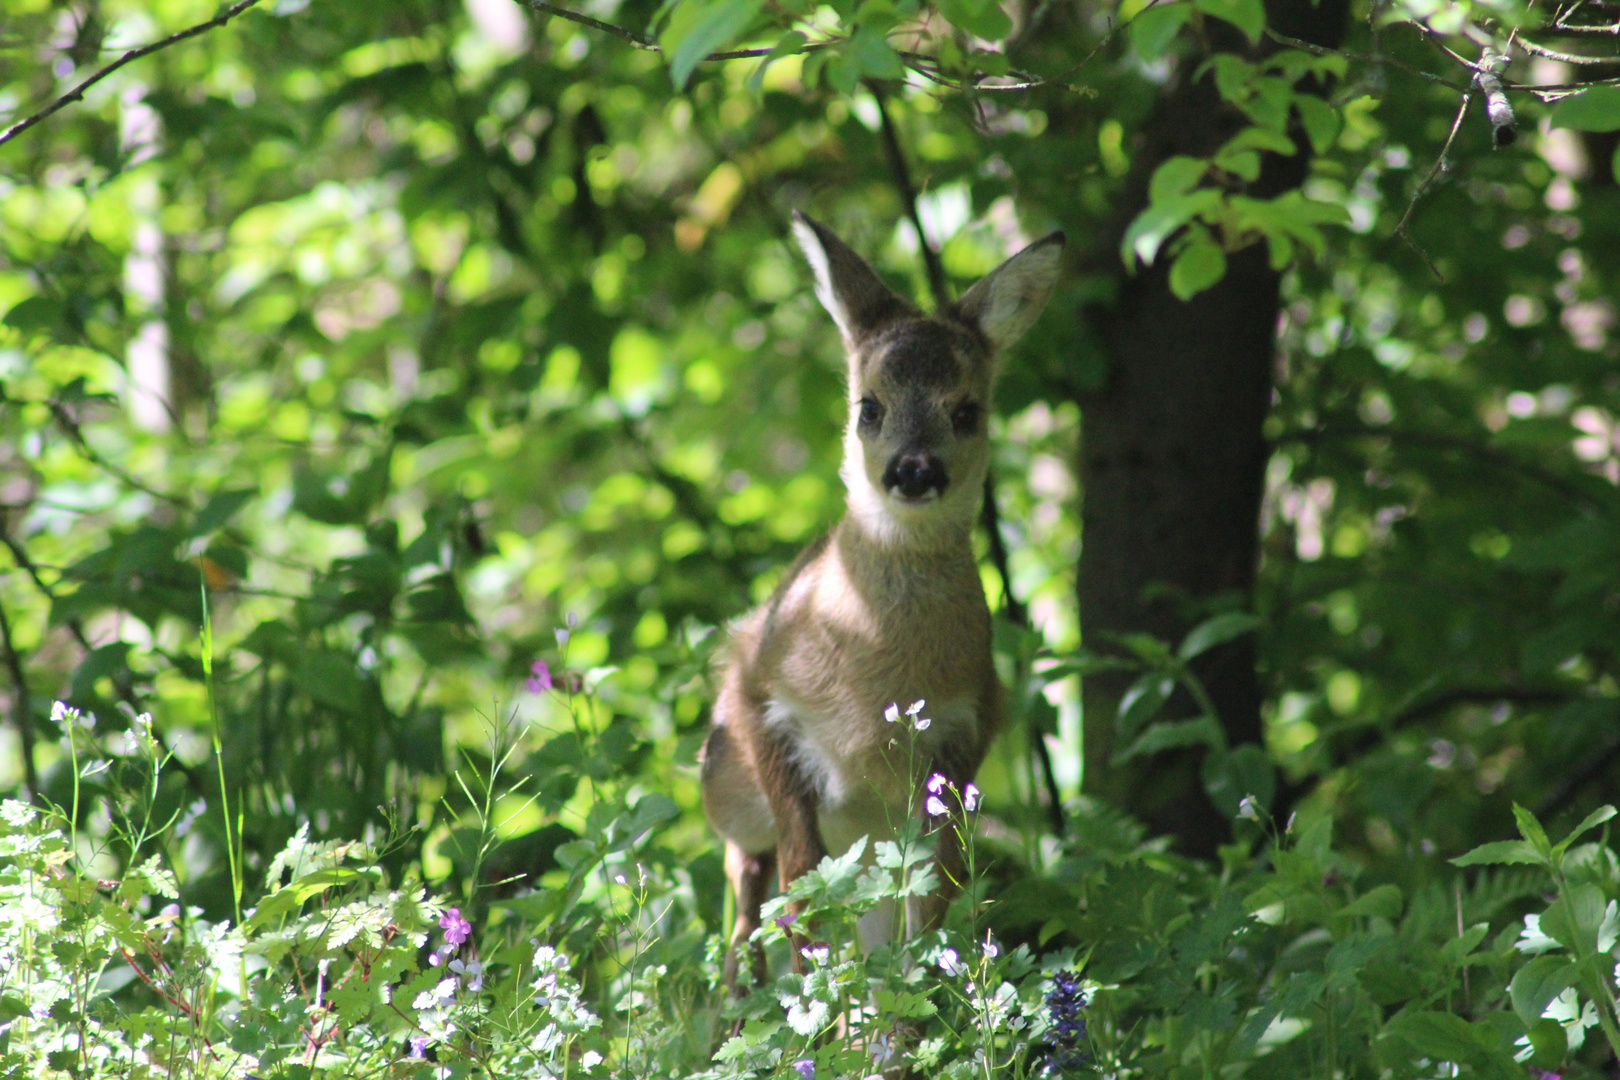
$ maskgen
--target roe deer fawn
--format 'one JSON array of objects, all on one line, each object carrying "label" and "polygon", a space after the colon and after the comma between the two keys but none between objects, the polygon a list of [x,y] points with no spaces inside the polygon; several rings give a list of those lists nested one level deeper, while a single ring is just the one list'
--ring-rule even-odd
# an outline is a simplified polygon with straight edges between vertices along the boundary
[{"label": "roe deer fawn", "polygon": [[[793,229],[814,272],[816,294],[839,326],[847,353],[849,409],[841,474],[847,488],[847,513],[833,530],[801,553],[770,600],[736,624],[701,768],[707,818],[726,841],[726,869],[738,906],[725,977],[734,989],[739,952],[757,927],[774,865],[784,886],[863,835],[890,836],[910,805],[926,805],[921,786],[936,772],[964,793],[1001,721],[1001,690],[991,657],[991,618],[970,539],[988,468],[987,414],[998,353],[1029,328],[1046,304],[1058,277],[1064,237],[1056,232],[1011,257],[958,300],[928,318],[885,286],[871,267],[825,226],[796,212]],[[940,891],[912,909],[912,930],[937,925],[962,868],[957,829],[939,829]],[[928,728],[885,722],[886,706],[927,700]],[[892,910],[862,919],[863,946],[891,932]],[[765,976],[763,951],[753,950],[755,983]]]}]

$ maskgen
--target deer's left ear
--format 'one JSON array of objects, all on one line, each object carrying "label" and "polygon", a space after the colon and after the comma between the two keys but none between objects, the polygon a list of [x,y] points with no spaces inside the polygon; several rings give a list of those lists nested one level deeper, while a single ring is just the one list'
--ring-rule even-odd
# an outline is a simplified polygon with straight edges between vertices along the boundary
[{"label": "deer's left ear", "polygon": [[1023,335],[1034,322],[1050,299],[1061,269],[1061,257],[1066,239],[1062,232],[1055,232],[1021,250],[974,285],[954,306],[954,316],[977,327],[989,341],[994,351],[999,352]]}]

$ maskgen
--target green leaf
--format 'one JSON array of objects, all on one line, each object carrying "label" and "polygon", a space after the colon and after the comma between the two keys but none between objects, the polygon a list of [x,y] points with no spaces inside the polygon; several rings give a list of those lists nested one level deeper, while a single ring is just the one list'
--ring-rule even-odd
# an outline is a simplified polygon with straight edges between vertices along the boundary
[{"label": "green leaf", "polygon": [[1448,861],[1457,866],[1510,864],[1547,865],[1548,859],[1537,852],[1533,846],[1523,840],[1490,842],[1479,846],[1465,854]]},{"label": "green leaf", "polygon": [[1555,855],[1561,856],[1575,840],[1589,830],[1615,817],[1617,812],[1616,808],[1611,805],[1605,805],[1593,811],[1562,840],[1553,850]]},{"label": "green leaf", "polygon": [[988,40],[999,40],[1007,35],[1011,28],[1010,20],[1000,7],[999,0],[939,0],[939,9],[953,25]]},{"label": "green leaf", "polygon": [[1174,690],[1175,680],[1162,672],[1150,671],[1138,678],[1126,691],[1120,700],[1117,719],[1117,729],[1122,736],[1129,737],[1155,716]]},{"label": "green leaf", "polygon": [[1262,620],[1247,612],[1235,611],[1214,616],[1195,627],[1183,640],[1177,654],[1182,661],[1189,661],[1212,648],[1235,639],[1258,628]]},{"label": "green leaf", "polygon": [[1178,32],[1194,12],[1190,4],[1161,4],[1142,11],[1129,22],[1129,31],[1133,47],[1144,61],[1152,62],[1160,57]]},{"label": "green leaf", "polygon": [[675,9],[659,41],[668,58],[671,77],[677,90],[684,90],[696,66],[711,52],[720,51],[744,32],[757,16],[761,6],[758,0],[715,0],[709,3],[700,3],[695,0],[683,0]]},{"label": "green leaf", "polygon": [[1203,716],[1192,720],[1160,722],[1152,724],[1126,748],[1115,755],[1111,763],[1117,765],[1137,757],[1155,754],[1165,750],[1196,745],[1224,747],[1224,735],[1214,717]]},{"label": "green leaf", "polygon": [[1527,1033],[1533,1052],[1530,1063],[1544,1070],[1555,1069],[1562,1065],[1569,1053],[1569,1037],[1562,1023],[1555,1018],[1548,1017],[1537,1020],[1529,1026]]},{"label": "green leaf", "polygon": [[1558,101],[1552,110],[1550,120],[1552,126],[1588,131],[1601,132],[1620,130],[1620,85],[1597,86]]},{"label": "green leaf", "polygon": [[1212,751],[1205,755],[1202,771],[1202,779],[1206,790],[1217,809],[1228,816],[1236,816],[1245,796],[1252,796],[1263,808],[1270,806],[1275,793],[1275,771],[1264,749],[1254,744],[1245,744],[1234,748],[1224,754]]},{"label": "green leaf", "polygon": [[644,832],[679,816],[680,812],[678,805],[666,795],[658,792],[646,794],[637,801],[634,810],[625,826],[626,838],[633,838]]},{"label": "green leaf", "polygon": [[1585,956],[1597,951],[1599,935],[1608,911],[1602,890],[1597,885],[1583,884],[1567,889],[1549,906],[1540,919],[1540,925],[1543,932],[1578,955]]},{"label": "green leaf", "polygon": [[1258,44],[1265,30],[1266,18],[1262,0],[1194,0],[1196,8],[1204,13],[1231,23],[1243,31],[1252,44]]},{"label": "green leaf", "polygon": [[189,536],[194,538],[203,536],[221,527],[258,493],[257,487],[223,489],[215,493],[206,505],[195,517]]},{"label": "green leaf", "polygon": [[1312,94],[1295,94],[1294,107],[1299,111],[1302,124],[1316,154],[1325,154],[1330,150],[1340,131],[1342,123],[1339,111],[1326,101]]},{"label": "green leaf", "polygon": [[1403,902],[1402,892],[1398,886],[1391,884],[1386,884],[1374,888],[1348,904],[1336,914],[1344,916],[1398,918],[1402,910]]},{"label": "green leaf", "polygon": [[746,84],[749,91],[756,96],[761,93],[764,79],[769,66],[777,60],[790,55],[798,54],[808,40],[805,34],[798,31],[790,31],[782,36],[749,76]]},{"label": "green leaf", "polygon": [[1211,187],[1193,191],[1187,194],[1153,202],[1133,219],[1122,242],[1122,259],[1128,267],[1133,267],[1139,259],[1143,265],[1151,265],[1163,244],[1178,230],[1201,213],[1214,211],[1221,203],[1223,193]]},{"label": "green leaf", "polygon": [[1185,301],[1218,283],[1224,276],[1226,269],[1226,256],[1221,246],[1203,228],[1195,228],[1189,241],[1180,251],[1171,267],[1169,278],[1170,288],[1177,297]]},{"label": "green leaf", "polygon": [[905,69],[898,55],[878,30],[863,27],[850,40],[847,47],[849,56],[858,66],[861,76],[889,79],[900,79],[905,77]]},{"label": "green leaf", "polygon": [[1533,1025],[1540,1019],[1548,1004],[1575,981],[1577,973],[1576,965],[1560,954],[1537,956],[1528,961],[1514,976],[1510,984],[1510,993],[1513,1009],[1527,1027]]},{"label": "green leaf", "polygon": [[1513,808],[1515,819],[1522,836],[1534,846],[1537,852],[1546,857],[1551,857],[1551,844],[1544,829],[1531,812],[1515,802]]},{"label": "green leaf", "polygon": [[1161,202],[1185,194],[1195,188],[1208,171],[1209,162],[1200,158],[1177,155],[1166,160],[1157,167],[1150,182],[1149,196],[1150,202]]},{"label": "green leaf", "polygon": [[1406,1043],[1420,1055],[1465,1066],[1484,1076],[1522,1078],[1523,1072],[1499,1046],[1493,1033],[1482,1024],[1472,1024],[1455,1014],[1432,1011],[1409,1011],[1396,1015],[1386,1026],[1385,1033]]}]

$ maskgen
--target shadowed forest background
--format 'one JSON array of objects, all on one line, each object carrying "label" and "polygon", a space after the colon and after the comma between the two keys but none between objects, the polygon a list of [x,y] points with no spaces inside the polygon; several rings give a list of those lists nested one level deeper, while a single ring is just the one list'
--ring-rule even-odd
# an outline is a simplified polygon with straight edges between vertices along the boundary
[{"label": "shadowed forest background", "polygon": [[[767,596],[792,557],[842,513],[838,444],[847,413],[839,342],[786,227],[795,208],[828,223],[925,308],[957,294],[1031,239],[1062,228],[1070,242],[1056,298],[1006,363],[992,422],[994,496],[978,539],[1013,721],[979,776],[987,919],[1006,940],[1079,950],[1144,905],[1114,858],[1232,873],[1300,813],[1332,832],[1332,875],[1437,898],[1428,923],[1513,929],[1551,886],[1481,878],[1446,861],[1523,828],[1515,803],[1560,835],[1620,792],[1620,335],[1614,296],[1620,273],[1620,4],[1414,0],[964,0],[762,4],[754,0],[592,0],[573,11],[506,0],[263,0],[215,28],[131,62],[37,125],[0,136],[0,786],[11,798],[68,809],[87,836],[116,835],[114,771],[85,771],[57,700],[94,715],[97,739],[136,738],[144,712],[167,764],[138,779],[159,832],[133,847],[76,848],[92,878],[113,880],[160,854],[194,918],[237,921],[288,842],[369,840],[387,880],[427,882],[482,918],[522,919],[598,961],[616,946],[569,937],[580,848],[607,828],[599,792],[636,817],[634,856],[678,880],[690,956],[721,926],[723,873],[698,803],[696,770],[725,623]],[[10,0],[0,18],[0,114],[20,121],[129,50],[217,15],[206,1]],[[1540,1014],[1515,1000],[1521,1027],[1428,1053],[1490,1073]],[[1491,1000],[1477,971],[1458,1014],[1506,1010],[1507,967]],[[1364,995],[1382,1024],[1402,1008],[1398,972]],[[1620,894],[1607,849],[1598,915]],[[1082,890],[1126,879],[1117,907]],[[1286,1018],[1280,981],[1253,990]]]}]

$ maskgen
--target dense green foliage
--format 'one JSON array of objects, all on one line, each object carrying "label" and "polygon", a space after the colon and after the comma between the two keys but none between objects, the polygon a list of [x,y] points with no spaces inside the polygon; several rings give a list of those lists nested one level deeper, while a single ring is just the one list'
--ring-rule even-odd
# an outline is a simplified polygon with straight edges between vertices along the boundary
[{"label": "dense green foliage", "polygon": [[[9,793],[0,855],[0,1061],[15,1074],[405,1075],[433,1056],[454,1075],[796,1075],[855,1075],[888,1045],[930,1075],[1034,1075],[1054,1060],[1118,1075],[1522,1075],[1515,1052],[1570,1075],[1606,1067],[1615,1040],[1614,917],[1620,874],[1606,837],[1556,852],[1534,821],[1563,837],[1620,788],[1620,496],[1614,284],[1620,274],[1620,104],[1609,67],[1547,57],[1610,47],[1556,20],[1615,19],[1614,5],[1395,2],[1351,5],[1344,48],[1296,47],[1258,0],[889,3],[603,2],[585,10],[638,38],[489,1],[262,2],[225,25],[135,61],[0,149],[0,647],[6,710],[0,783]],[[695,769],[724,622],[768,594],[788,560],[841,512],[837,441],[846,412],[834,331],[786,234],[794,207],[826,219],[907,292],[927,300],[926,243],[957,293],[1028,239],[1060,226],[1079,252],[1046,315],[1009,360],[993,427],[1004,564],[984,536],[986,589],[1003,612],[997,643],[1016,721],[983,769],[976,877],[948,932],[862,957],[848,946],[851,913],[916,883],[923,838],[812,877],[828,958],[730,1007],[716,988],[724,877],[698,805]],[[1182,641],[1085,639],[1074,597],[1081,528],[1078,400],[1110,378],[1094,324],[1129,275],[1163,271],[1176,296],[1200,295],[1257,244],[1284,274],[1255,595],[1182,598],[1193,633]],[[1136,679],[1116,718],[1121,760],[1207,746],[1202,781],[1236,837],[1214,865],[1191,860],[1082,792],[1078,678],[1124,668]],[[214,16],[200,0],[10,0],[0,18],[0,105],[19,120],[127,49]],[[1232,744],[1187,662],[1246,632],[1258,634],[1266,745]],[[1200,70],[1228,105],[1208,153],[1165,136],[1160,98]],[[1496,49],[1520,136],[1499,150],[1480,106],[1452,124],[1473,74],[1447,48],[1485,67]],[[1047,998],[1070,969],[1085,979],[1086,1065],[1067,1057]],[[1309,156],[1303,185],[1260,198],[1264,170]],[[441,950],[451,907],[470,921],[476,949]],[[772,56],[708,62],[708,52],[752,46]]]}]

